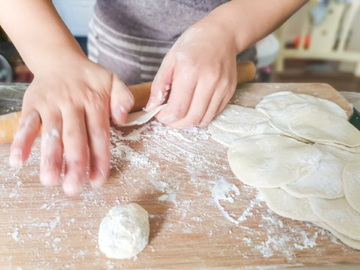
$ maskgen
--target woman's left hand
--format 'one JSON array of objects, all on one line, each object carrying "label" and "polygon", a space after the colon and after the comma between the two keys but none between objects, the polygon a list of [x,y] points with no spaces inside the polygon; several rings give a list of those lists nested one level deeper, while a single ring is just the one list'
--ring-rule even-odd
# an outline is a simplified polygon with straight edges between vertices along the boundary
[{"label": "woman's left hand", "polygon": [[186,30],[165,57],[152,85],[151,94],[150,99],[146,107],[146,111],[151,111],[155,108],[163,103],[169,93],[168,105],[156,116],[159,121],[173,128],[186,128],[194,126],[207,126],[216,115],[221,112],[232,96],[236,87],[236,55],[237,53],[235,43],[231,34],[227,33],[226,28],[216,24],[212,24],[207,21],[202,20]]}]

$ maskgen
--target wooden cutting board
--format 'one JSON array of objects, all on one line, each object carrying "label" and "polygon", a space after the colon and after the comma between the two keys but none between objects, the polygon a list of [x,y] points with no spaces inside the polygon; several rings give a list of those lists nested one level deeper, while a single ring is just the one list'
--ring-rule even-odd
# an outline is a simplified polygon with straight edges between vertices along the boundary
[{"label": "wooden cutting board", "polygon": [[[78,198],[67,198],[63,193],[61,187],[43,188],[38,181],[40,150],[40,140],[35,142],[32,154],[26,166],[20,170],[11,169],[8,164],[9,145],[0,146],[0,259],[1,269],[131,269],[148,268],[152,269],[167,268],[250,268],[261,269],[266,266],[276,267],[316,267],[337,264],[360,264],[360,253],[344,245],[325,230],[309,223],[296,221],[280,217],[268,209],[263,201],[257,198],[255,189],[244,185],[234,176],[229,167],[226,154],[227,148],[213,141],[205,129],[172,130],[163,126],[154,120],[150,123],[132,128],[112,128],[111,133],[112,156],[110,180],[102,190],[92,190],[87,183],[83,192]],[[136,201],[149,212],[151,232],[149,245],[135,259],[121,260],[108,259],[97,247],[99,224],[112,206]],[[334,101],[351,114],[351,110],[346,100],[330,86],[323,84],[246,84],[238,88],[231,103],[253,107],[267,94],[283,90],[313,95]]]}]

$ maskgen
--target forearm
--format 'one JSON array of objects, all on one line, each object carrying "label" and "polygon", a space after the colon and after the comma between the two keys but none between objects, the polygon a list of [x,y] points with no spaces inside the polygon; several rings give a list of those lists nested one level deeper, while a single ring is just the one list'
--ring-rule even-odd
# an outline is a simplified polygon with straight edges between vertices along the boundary
[{"label": "forearm", "polygon": [[34,73],[41,66],[50,65],[55,61],[62,59],[66,59],[67,55],[74,54],[83,55],[80,47],[57,13],[53,5],[51,0],[0,0],[1,9],[0,10],[0,23],[13,42],[28,66]]},{"label": "forearm", "polygon": [[217,24],[224,28],[232,36],[237,52],[240,52],[247,48],[273,31],[283,23],[294,13],[305,4],[308,0],[233,0],[219,7],[210,13],[205,19]]}]

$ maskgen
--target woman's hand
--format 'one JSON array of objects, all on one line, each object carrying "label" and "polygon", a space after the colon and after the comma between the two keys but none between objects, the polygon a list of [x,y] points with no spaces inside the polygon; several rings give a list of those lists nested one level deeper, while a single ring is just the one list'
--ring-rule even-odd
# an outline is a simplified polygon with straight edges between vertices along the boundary
[{"label": "woman's hand", "polygon": [[202,20],[191,27],[185,32],[174,45],[165,57],[152,85],[151,96],[146,108],[149,112],[164,102],[170,89],[171,90],[167,106],[157,115],[157,119],[161,122],[173,128],[185,128],[193,126],[207,126],[216,115],[221,112],[232,96],[236,87],[236,46],[231,34],[227,33],[226,29],[216,24],[212,24],[207,21]]},{"label": "woman's hand", "polygon": [[94,188],[102,185],[108,176],[110,155],[109,146],[109,118],[111,113],[114,123],[121,124],[125,122],[127,114],[133,106],[133,96],[123,82],[109,71],[90,61],[84,56],[77,54],[72,54],[67,56],[62,55],[61,58],[53,59],[53,64],[50,68],[46,66],[36,69],[34,80],[26,91],[24,98],[22,115],[19,128],[11,147],[10,162],[13,167],[21,167],[30,154],[32,144],[42,125],[40,176],[41,183],[47,186],[55,185],[59,182],[63,163],[63,153],[65,153],[65,177],[63,183],[63,189],[67,195],[74,195],[79,193],[87,173],[88,163],[90,159],[89,170],[90,183]]}]

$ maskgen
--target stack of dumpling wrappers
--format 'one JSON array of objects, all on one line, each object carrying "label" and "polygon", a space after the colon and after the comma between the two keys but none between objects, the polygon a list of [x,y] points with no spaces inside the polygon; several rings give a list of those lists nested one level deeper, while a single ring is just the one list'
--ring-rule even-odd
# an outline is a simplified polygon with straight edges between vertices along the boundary
[{"label": "stack of dumpling wrappers", "polygon": [[209,131],[213,139],[229,147],[228,157],[231,168],[234,173],[243,183],[257,188],[271,210],[282,216],[297,220],[308,221],[328,230],[344,243],[356,249],[360,249],[360,132],[348,122],[347,114],[341,107],[330,101],[303,94],[297,94],[290,92],[279,92],[266,96],[254,109],[235,105],[227,105],[223,112],[215,118],[209,126]]}]

